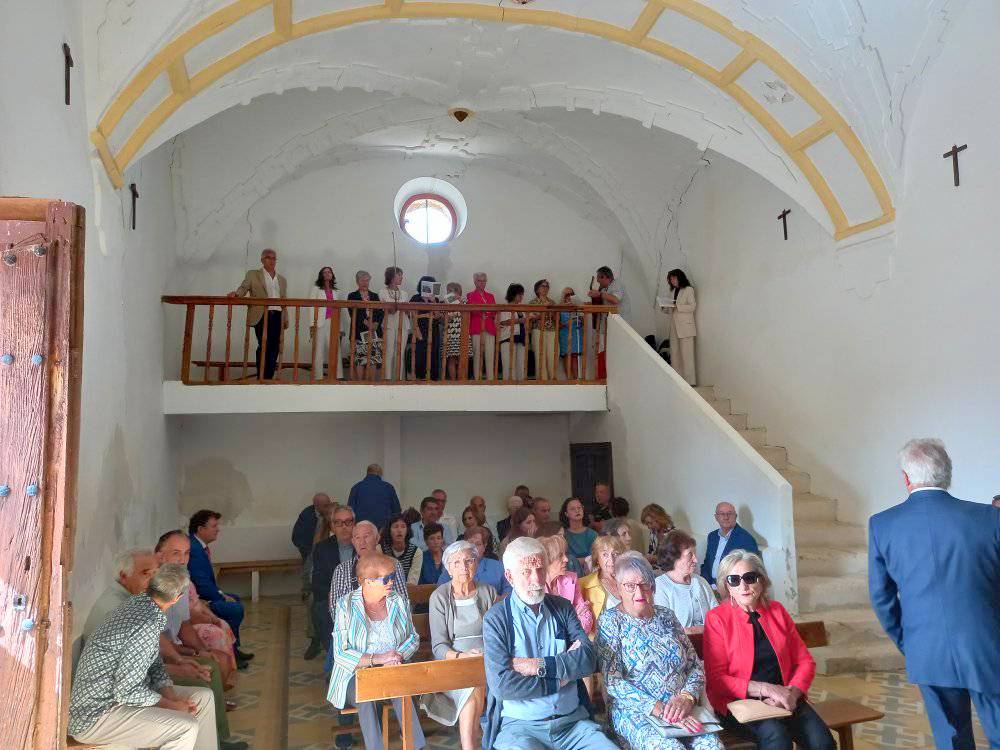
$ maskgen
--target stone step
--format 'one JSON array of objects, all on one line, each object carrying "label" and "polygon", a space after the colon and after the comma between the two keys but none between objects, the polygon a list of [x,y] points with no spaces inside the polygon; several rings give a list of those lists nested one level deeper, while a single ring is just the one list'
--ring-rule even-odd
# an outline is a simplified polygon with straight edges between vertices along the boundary
[{"label": "stone step", "polygon": [[799,598],[799,610],[809,612],[821,612],[836,609],[870,606],[867,583],[867,575],[862,574],[839,576],[798,576]]},{"label": "stone step", "polygon": [[736,429],[741,430],[748,428],[748,415],[745,413],[739,413],[735,414],[722,414],[726,421]]},{"label": "stone step", "polygon": [[862,547],[866,545],[866,531],[865,527],[835,522],[825,521],[799,520],[794,522],[796,547],[800,549],[812,547],[835,547],[839,548]]},{"label": "stone step", "polygon": [[831,498],[806,492],[796,492],[793,496],[793,516],[796,521],[802,520],[807,521],[813,520],[818,521],[836,521],[837,501]]},{"label": "stone step", "polygon": [[715,400],[715,395],[714,386],[708,385],[703,386],[696,386],[695,391],[706,400],[709,401]]},{"label": "stone step", "polygon": [[714,399],[708,401],[708,404],[722,416],[730,415],[731,411],[731,401],[728,399]]},{"label": "stone step", "polygon": [[890,643],[875,615],[870,607],[857,607],[811,613],[802,613],[795,618],[801,622],[819,620],[824,621],[830,646],[859,646]]},{"label": "stone step", "polygon": [[790,464],[784,469],[778,471],[792,486],[794,492],[809,492],[811,487],[811,478],[809,474],[800,470]]},{"label": "stone step", "polygon": [[905,660],[894,644],[886,640],[886,642],[857,647],[829,646],[810,650],[816,662],[818,672],[828,675],[877,671],[901,671],[905,666]]},{"label": "stone step", "polygon": [[788,456],[786,447],[765,445],[763,446],[755,446],[756,449],[766,461],[779,471],[786,468],[788,464]]},{"label": "stone step", "polygon": [[764,447],[767,443],[767,433],[766,428],[760,427],[753,427],[751,428],[738,430],[739,434],[752,446],[757,447]]},{"label": "stone step", "polygon": [[807,576],[837,576],[863,574],[867,572],[867,564],[868,556],[867,549],[863,547],[842,548],[824,547],[807,547],[797,546],[797,573],[798,577]]}]

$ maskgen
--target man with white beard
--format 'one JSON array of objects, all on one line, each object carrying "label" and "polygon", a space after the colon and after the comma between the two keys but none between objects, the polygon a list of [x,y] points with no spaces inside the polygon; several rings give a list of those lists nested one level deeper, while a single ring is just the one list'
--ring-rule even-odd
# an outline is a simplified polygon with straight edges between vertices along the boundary
[{"label": "man with white beard", "polygon": [[486,612],[483,624],[486,671],[489,690],[483,746],[503,750],[615,750],[616,745],[609,740],[593,720],[593,711],[582,679],[594,673],[596,660],[594,648],[584,631],[570,601],[545,592],[547,561],[545,550],[535,538],[522,537],[510,542],[503,556],[505,576],[513,588],[513,593]]}]

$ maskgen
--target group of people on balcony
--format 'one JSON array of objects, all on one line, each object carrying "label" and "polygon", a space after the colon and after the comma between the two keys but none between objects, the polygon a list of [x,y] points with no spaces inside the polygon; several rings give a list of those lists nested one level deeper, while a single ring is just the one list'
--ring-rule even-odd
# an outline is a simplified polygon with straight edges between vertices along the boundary
[{"label": "group of people on balcony", "polygon": [[[398,495],[373,464],[342,506],[321,492],[298,517],[292,535],[311,578],[313,639],[304,657],[311,660],[326,648],[330,680],[327,698],[337,709],[354,705],[357,671],[371,666],[401,664],[414,657],[420,646],[406,584],[438,583],[429,603],[430,649],[436,660],[484,657],[488,686],[425,694],[416,703],[435,722],[458,727],[462,750],[483,746],[496,749],[606,748],[719,750],[716,732],[725,726],[740,730],[766,748],[789,748],[793,740],[811,750],[833,750],[833,736],[805,699],[816,667],[785,608],[768,597],[770,583],[754,538],[737,524],[735,507],[720,502],[703,570],[713,583],[700,576],[694,537],[676,528],[661,505],[647,505],[639,516],[651,535],[646,548],[641,528],[629,519],[628,501],[614,496],[607,482],[598,482],[592,499],[567,498],[553,520],[551,503],[520,484],[508,502],[509,516],[495,523],[486,517],[483,497],[473,497],[458,519],[446,513],[447,492],[436,489],[415,509],[400,512]],[[786,716],[743,725],[730,715],[728,703],[749,698],[786,710]],[[357,704],[365,748],[382,749],[381,729],[372,703]],[[595,702],[607,705],[608,733],[593,721]],[[425,746],[416,708],[411,719],[416,747]],[[704,635],[704,664],[688,637],[696,632]]]},{"label": "group of people on balcony", "polygon": [[[478,310],[468,313],[467,340],[463,349],[461,312],[424,311],[412,316],[396,307],[400,303],[497,305],[496,297],[488,288],[487,273],[473,273],[473,288],[465,294],[461,284],[454,281],[442,285],[431,275],[420,276],[414,295],[404,290],[404,271],[395,265],[385,268],[381,291],[372,290],[372,274],[362,269],[355,274],[356,289],[342,298],[333,267],[320,268],[308,297],[329,302],[340,300],[383,303],[381,307],[360,307],[355,309],[305,308],[302,315],[309,330],[313,379],[345,377],[344,360],[350,380],[477,380],[498,379],[506,381],[576,379],[585,377],[588,356],[593,356],[597,380],[606,378],[606,329],[598,316],[588,321],[580,311],[565,308],[547,312]],[[661,310],[671,313],[670,332],[671,350],[675,368],[694,386],[695,297],[685,273],[677,268],[667,275],[673,296],[662,303]],[[256,365],[266,381],[274,379],[290,318],[281,304],[249,307],[246,324],[254,329],[257,342]],[[277,270],[277,251],[266,248],[261,255],[261,268],[248,271],[242,283],[229,297],[286,298],[288,281]],[[510,283],[504,296],[505,305],[546,307],[579,305],[578,293],[568,285],[555,294],[546,278],[532,284],[532,298],[526,302],[526,289],[521,283]],[[626,289],[608,266],[596,270],[585,302],[612,307],[628,322],[632,306]],[[331,335],[337,338],[339,353],[331,362]],[[589,336],[584,333],[585,325],[593,329]]]}]

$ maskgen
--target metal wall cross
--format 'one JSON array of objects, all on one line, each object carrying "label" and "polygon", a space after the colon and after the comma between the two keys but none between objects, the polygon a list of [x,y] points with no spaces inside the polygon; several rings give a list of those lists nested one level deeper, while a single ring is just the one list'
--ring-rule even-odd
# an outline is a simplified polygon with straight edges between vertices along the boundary
[{"label": "metal wall cross", "polygon": [[791,213],[791,209],[786,209],[780,213],[777,218],[782,221],[783,225],[783,229],[784,239],[786,242],[788,239],[788,235],[787,216]]},{"label": "metal wall cross", "polygon": [[131,226],[132,230],[136,230],[136,210],[137,200],[139,196],[136,183],[131,183],[130,185],[132,213],[131,216]]},{"label": "metal wall cross", "polygon": [[64,97],[65,103],[68,107],[71,102],[71,93],[70,70],[74,65],[69,45],[64,42],[62,46],[64,58]]},{"label": "metal wall cross", "polygon": [[968,145],[967,144],[960,147],[953,144],[952,150],[943,154],[943,159],[952,158],[953,164],[954,184],[957,188],[960,184],[959,163],[958,158],[959,153],[967,149]]}]

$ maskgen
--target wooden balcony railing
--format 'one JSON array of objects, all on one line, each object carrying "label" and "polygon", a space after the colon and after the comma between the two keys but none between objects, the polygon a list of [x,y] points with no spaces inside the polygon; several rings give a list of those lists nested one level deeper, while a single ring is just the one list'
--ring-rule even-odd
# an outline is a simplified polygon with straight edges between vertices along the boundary
[{"label": "wooden balcony railing", "polygon": [[[616,307],[596,305],[495,305],[400,303],[298,299],[268,299],[268,313],[264,316],[262,299],[206,296],[163,296],[163,303],[185,307],[180,376],[184,384],[298,383],[307,384],[370,383],[412,383],[541,384],[564,383],[603,384],[605,378],[598,378],[597,353],[603,350],[608,316]],[[285,325],[268,325],[268,318],[279,313]],[[498,332],[491,342],[489,320]],[[254,318],[264,320],[255,327],[247,321]],[[503,333],[513,327],[515,336]]]}]

